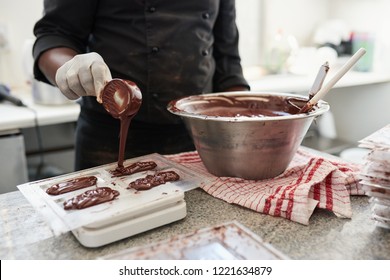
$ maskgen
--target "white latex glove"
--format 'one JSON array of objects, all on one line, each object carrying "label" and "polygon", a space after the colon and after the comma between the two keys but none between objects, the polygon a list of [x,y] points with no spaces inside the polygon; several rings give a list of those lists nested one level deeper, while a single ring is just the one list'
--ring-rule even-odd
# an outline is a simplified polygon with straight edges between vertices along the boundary
[{"label": "white latex glove", "polygon": [[57,70],[55,79],[58,87],[65,96],[70,99],[73,100],[77,99],[82,96],[97,96],[97,101],[101,103],[101,92],[106,83],[112,79],[110,71],[103,59],[99,54],[93,52],[91,53],[77,55],[63,65]]}]

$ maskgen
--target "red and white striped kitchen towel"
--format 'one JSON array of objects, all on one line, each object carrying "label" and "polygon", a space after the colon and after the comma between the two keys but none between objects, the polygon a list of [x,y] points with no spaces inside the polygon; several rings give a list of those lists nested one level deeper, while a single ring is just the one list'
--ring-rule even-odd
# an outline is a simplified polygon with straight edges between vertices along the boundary
[{"label": "red and white striped kitchen towel", "polygon": [[358,165],[347,163],[336,157],[326,156],[306,148],[300,147],[286,171],[275,178],[257,181],[228,177],[217,177],[208,173],[196,151],[166,156],[170,159],[181,164],[210,179],[208,183],[200,187],[214,197],[249,208],[258,212],[278,217],[283,217],[299,223],[307,225],[315,207],[326,209],[332,211],[339,217],[351,218],[352,214],[350,202],[350,195],[364,195],[357,176],[360,169]]}]

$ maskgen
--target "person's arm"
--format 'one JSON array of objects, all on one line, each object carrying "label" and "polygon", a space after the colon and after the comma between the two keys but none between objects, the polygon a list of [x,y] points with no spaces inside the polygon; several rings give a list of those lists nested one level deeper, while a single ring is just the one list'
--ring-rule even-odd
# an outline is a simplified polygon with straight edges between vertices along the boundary
[{"label": "person's arm", "polygon": [[82,96],[96,96],[99,102],[101,102],[101,92],[105,84],[112,79],[110,71],[108,67],[101,56],[97,53],[77,54],[77,52],[70,48],[60,47],[62,48],[52,48],[42,53],[38,60],[37,64],[39,69],[49,82],[58,87],[65,96],[72,100],[77,99]]},{"label": "person's arm", "polygon": [[100,55],[94,52],[86,54],[77,54],[77,52],[70,48],[59,47],[61,48],[52,48],[42,53],[38,60],[38,66],[40,70],[50,83],[57,86],[66,97],[72,100],[77,99],[82,96],[96,96],[99,102],[101,102],[101,92],[105,84],[112,79],[110,71]]},{"label": "person's arm", "polygon": [[95,0],[85,0],[81,1],[73,0],[45,0],[44,5],[45,11],[42,18],[34,25],[34,32],[36,39],[33,50],[33,55],[35,59],[34,68],[34,75],[36,79],[57,86],[66,97],[72,100],[77,99],[82,96],[97,96],[99,101],[101,91],[107,81],[111,80],[111,73],[103,59],[100,55],[94,52],[86,53],[89,45],[89,38],[95,22],[95,17],[99,2]]},{"label": "person's arm", "polygon": [[45,76],[49,82],[53,85],[57,85],[55,79],[56,73],[59,68],[68,61],[72,59],[77,53],[76,51],[70,48],[62,47],[57,48],[53,48],[46,51],[41,54],[38,60],[38,66],[40,70]]},{"label": "person's arm", "polygon": [[249,85],[243,75],[241,60],[238,49],[239,35],[235,20],[236,20],[235,4],[235,0],[222,0],[220,3],[219,13],[214,28],[214,38],[213,53],[216,64],[216,70],[213,78],[214,88],[214,92],[229,91],[241,91],[250,90]]}]

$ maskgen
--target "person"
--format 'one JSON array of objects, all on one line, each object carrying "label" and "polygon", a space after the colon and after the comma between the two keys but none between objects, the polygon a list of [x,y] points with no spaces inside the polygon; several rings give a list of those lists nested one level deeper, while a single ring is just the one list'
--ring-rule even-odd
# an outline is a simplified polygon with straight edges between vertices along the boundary
[{"label": "person", "polygon": [[234,0],[200,0],[176,1],[162,0],[158,1],[146,0],[44,0],[44,15],[36,22],[33,30],[36,37],[33,48],[34,66],[34,75],[36,79],[57,86],[65,96],[80,103],[81,111],[77,122],[75,136],[75,169],[79,170],[114,162],[118,159],[119,139],[119,120],[115,119],[105,111],[99,99],[101,91],[105,84],[113,78],[125,79],[135,82],[142,92],[142,104],[140,110],[131,122],[127,139],[125,159],[154,153],[169,154],[195,150],[191,136],[180,118],[168,112],[167,105],[171,100],[190,95],[215,92],[251,90],[243,75],[238,46],[239,35],[235,20],[236,13]]}]

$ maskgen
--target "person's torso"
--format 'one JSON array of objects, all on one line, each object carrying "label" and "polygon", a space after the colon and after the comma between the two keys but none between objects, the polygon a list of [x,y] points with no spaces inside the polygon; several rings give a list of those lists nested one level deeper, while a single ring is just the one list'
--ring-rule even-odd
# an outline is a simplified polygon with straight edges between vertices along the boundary
[{"label": "person's torso", "polygon": [[[158,116],[160,121],[164,122],[174,118],[166,111],[166,106],[169,101],[183,96],[208,92],[212,92],[212,81],[215,68],[215,62],[213,56],[213,28],[219,11],[219,1],[206,0],[188,1],[167,1],[117,0],[113,2],[109,0],[100,0],[93,29],[90,39],[89,50],[101,54],[111,70],[113,76],[132,80],[139,86],[143,94],[143,103],[138,117],[147,121]],[[95,100],[84,100],[84,105],[95,107]]]}]

